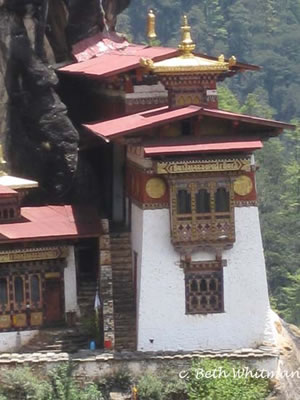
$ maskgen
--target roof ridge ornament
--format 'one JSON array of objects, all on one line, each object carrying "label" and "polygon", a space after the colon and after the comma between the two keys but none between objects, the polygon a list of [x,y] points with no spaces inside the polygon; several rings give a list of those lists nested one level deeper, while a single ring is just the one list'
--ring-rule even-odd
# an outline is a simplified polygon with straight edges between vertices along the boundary
[{"label": "roof ridge ornament", "polygon": [[147,22],[147,36],[151,47],[153,40],[155,40],[157,38],[156,29],[155,31],[156,25],[156,17],[154,12],[153,9],[150,9],[148,13]]},{"label": "roof ridge ornament", "polygon": [[181,27],[182,40],[178,47],[183,52],[182,57],[194,57],[193,53],[191,52],[194,50],[196,46],[192,39],[191,34],[191,27],[188,23],[188,19],[186,14],[183,17],[183,24]]}]

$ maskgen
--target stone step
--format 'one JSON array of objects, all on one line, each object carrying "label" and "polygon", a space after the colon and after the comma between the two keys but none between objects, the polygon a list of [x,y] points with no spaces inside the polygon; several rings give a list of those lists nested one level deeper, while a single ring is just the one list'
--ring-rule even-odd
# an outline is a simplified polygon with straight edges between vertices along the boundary
[{"label": "stone step", "polygon": [[132,253],[131,250],[130,245],[130,243],[128,248],[120,248],[119,246],[115,248],[111,248],[111,253],[112,257],[118,256],[118,255],[131,257]]}]

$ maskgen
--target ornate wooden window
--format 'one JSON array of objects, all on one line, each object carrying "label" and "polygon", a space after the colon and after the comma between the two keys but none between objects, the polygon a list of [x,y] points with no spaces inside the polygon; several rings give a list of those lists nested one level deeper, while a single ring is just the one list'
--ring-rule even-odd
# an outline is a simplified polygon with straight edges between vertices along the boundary
[{"label": "ornate wooden window", "polygon": [[185,278],[186,300],[186,314],[197,314],[218,313],[224,311],[223,290],[223,274],[222,261],[208,261],[206,262],[194,262],[185,265]]},{"label": "ornate wooden window", "polygon": [[186,189],[179,188],[177,192],[177,213],[180,214],[190,214],[191,212],[191,196],[190,192]]},{"label": "ornate wooden window", "polygon": [[41,295],[41,282],[40,275],[38,274],[33,274],[35,275],[30,275],[30,299],[31,307],[33,307],[38,308],[42,306]]},{"label": "ornate wooden window", "polygon": [[1,311],[4,312],[5,312],[8,306],[8,285],[7,278],[1,278],[0,281],[0,303]]},{"label": "ornate wooden window", "polygon": [[177,248],[185,245],[192,246],[206,246],[210,244],[218,244],[231,245],[235,240],[234,211],[234,197],[232,185],[230,178],[225,177],[213,178],[194,179],[190,178],[183,180],[174,178],[170,181],[171,185],[170,196],[171,194],[171,219],[172,241]]},{"label": "ornate wooden window", "polygon": [[14,277],[14,302],[17,308],[20,309],[24,308],[25,298],[24,281],[24,277],[22,276],[18,276]]}]

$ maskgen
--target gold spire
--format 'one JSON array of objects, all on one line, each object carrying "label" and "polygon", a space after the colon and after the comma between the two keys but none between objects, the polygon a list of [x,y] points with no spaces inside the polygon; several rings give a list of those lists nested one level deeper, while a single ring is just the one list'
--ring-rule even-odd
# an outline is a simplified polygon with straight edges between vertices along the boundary
[{"label": "gold spire", "polygon": [[181,42],[178,47],[179,47],[182,52],[182,56],[187,57],[191,57],[193,56],[192,52],[195,48],[196,47],[192,39],[191,34],[191,28],[188,24],[188,20],[186,15],[184,15],[183,20],[183,25],[181,26],[182,38]]},{"label": "gold spire", "polygon": [[4,159],[3,152],[2,144],[0,144],[0,176],[4,176],[7,175],[5,171],[6,171],[7,163]]},{"label": "gold spire", "polygon": [[156,34],[155,27],[156,17],[152,9],[150,9],[148,13],[147,24],[147,36],[149,40],[149,41],[151,45],[151,41],[155,40],[157,36]]},{"label": "gold spire", "polygon": [[[220,74],[230,70],[236,63],[236,59],[233,55],[227,62],[222,53],[217,60],[207,57],[202,57],[192,54],[196,46],[191,37],[191,27],[189,26],[187,17],[185,14],[183,18],[183,23],[181,27],[182,37],[181,43],[178,46],[181,51],[181,55],[161,61],[155,62],[151,59],[147,58],[141,58],[140,63],[143,67],[160,75],[181,75],[209,73]],[[152,28],[150,29],[151,25],[148,18],[148,31],[155,32]],[[148,17],[154,11],[150,10]]]}]

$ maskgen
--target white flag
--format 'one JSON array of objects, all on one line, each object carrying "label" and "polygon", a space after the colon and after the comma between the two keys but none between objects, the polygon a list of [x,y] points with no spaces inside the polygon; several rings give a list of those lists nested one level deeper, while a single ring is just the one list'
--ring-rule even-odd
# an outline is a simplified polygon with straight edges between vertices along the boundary
[{"label": "white flag", "polygon": [[101,307],[101,303],[100,298],[98,293],[98,289],[96,292],[94,304],[94,309],[97,310]]}]

